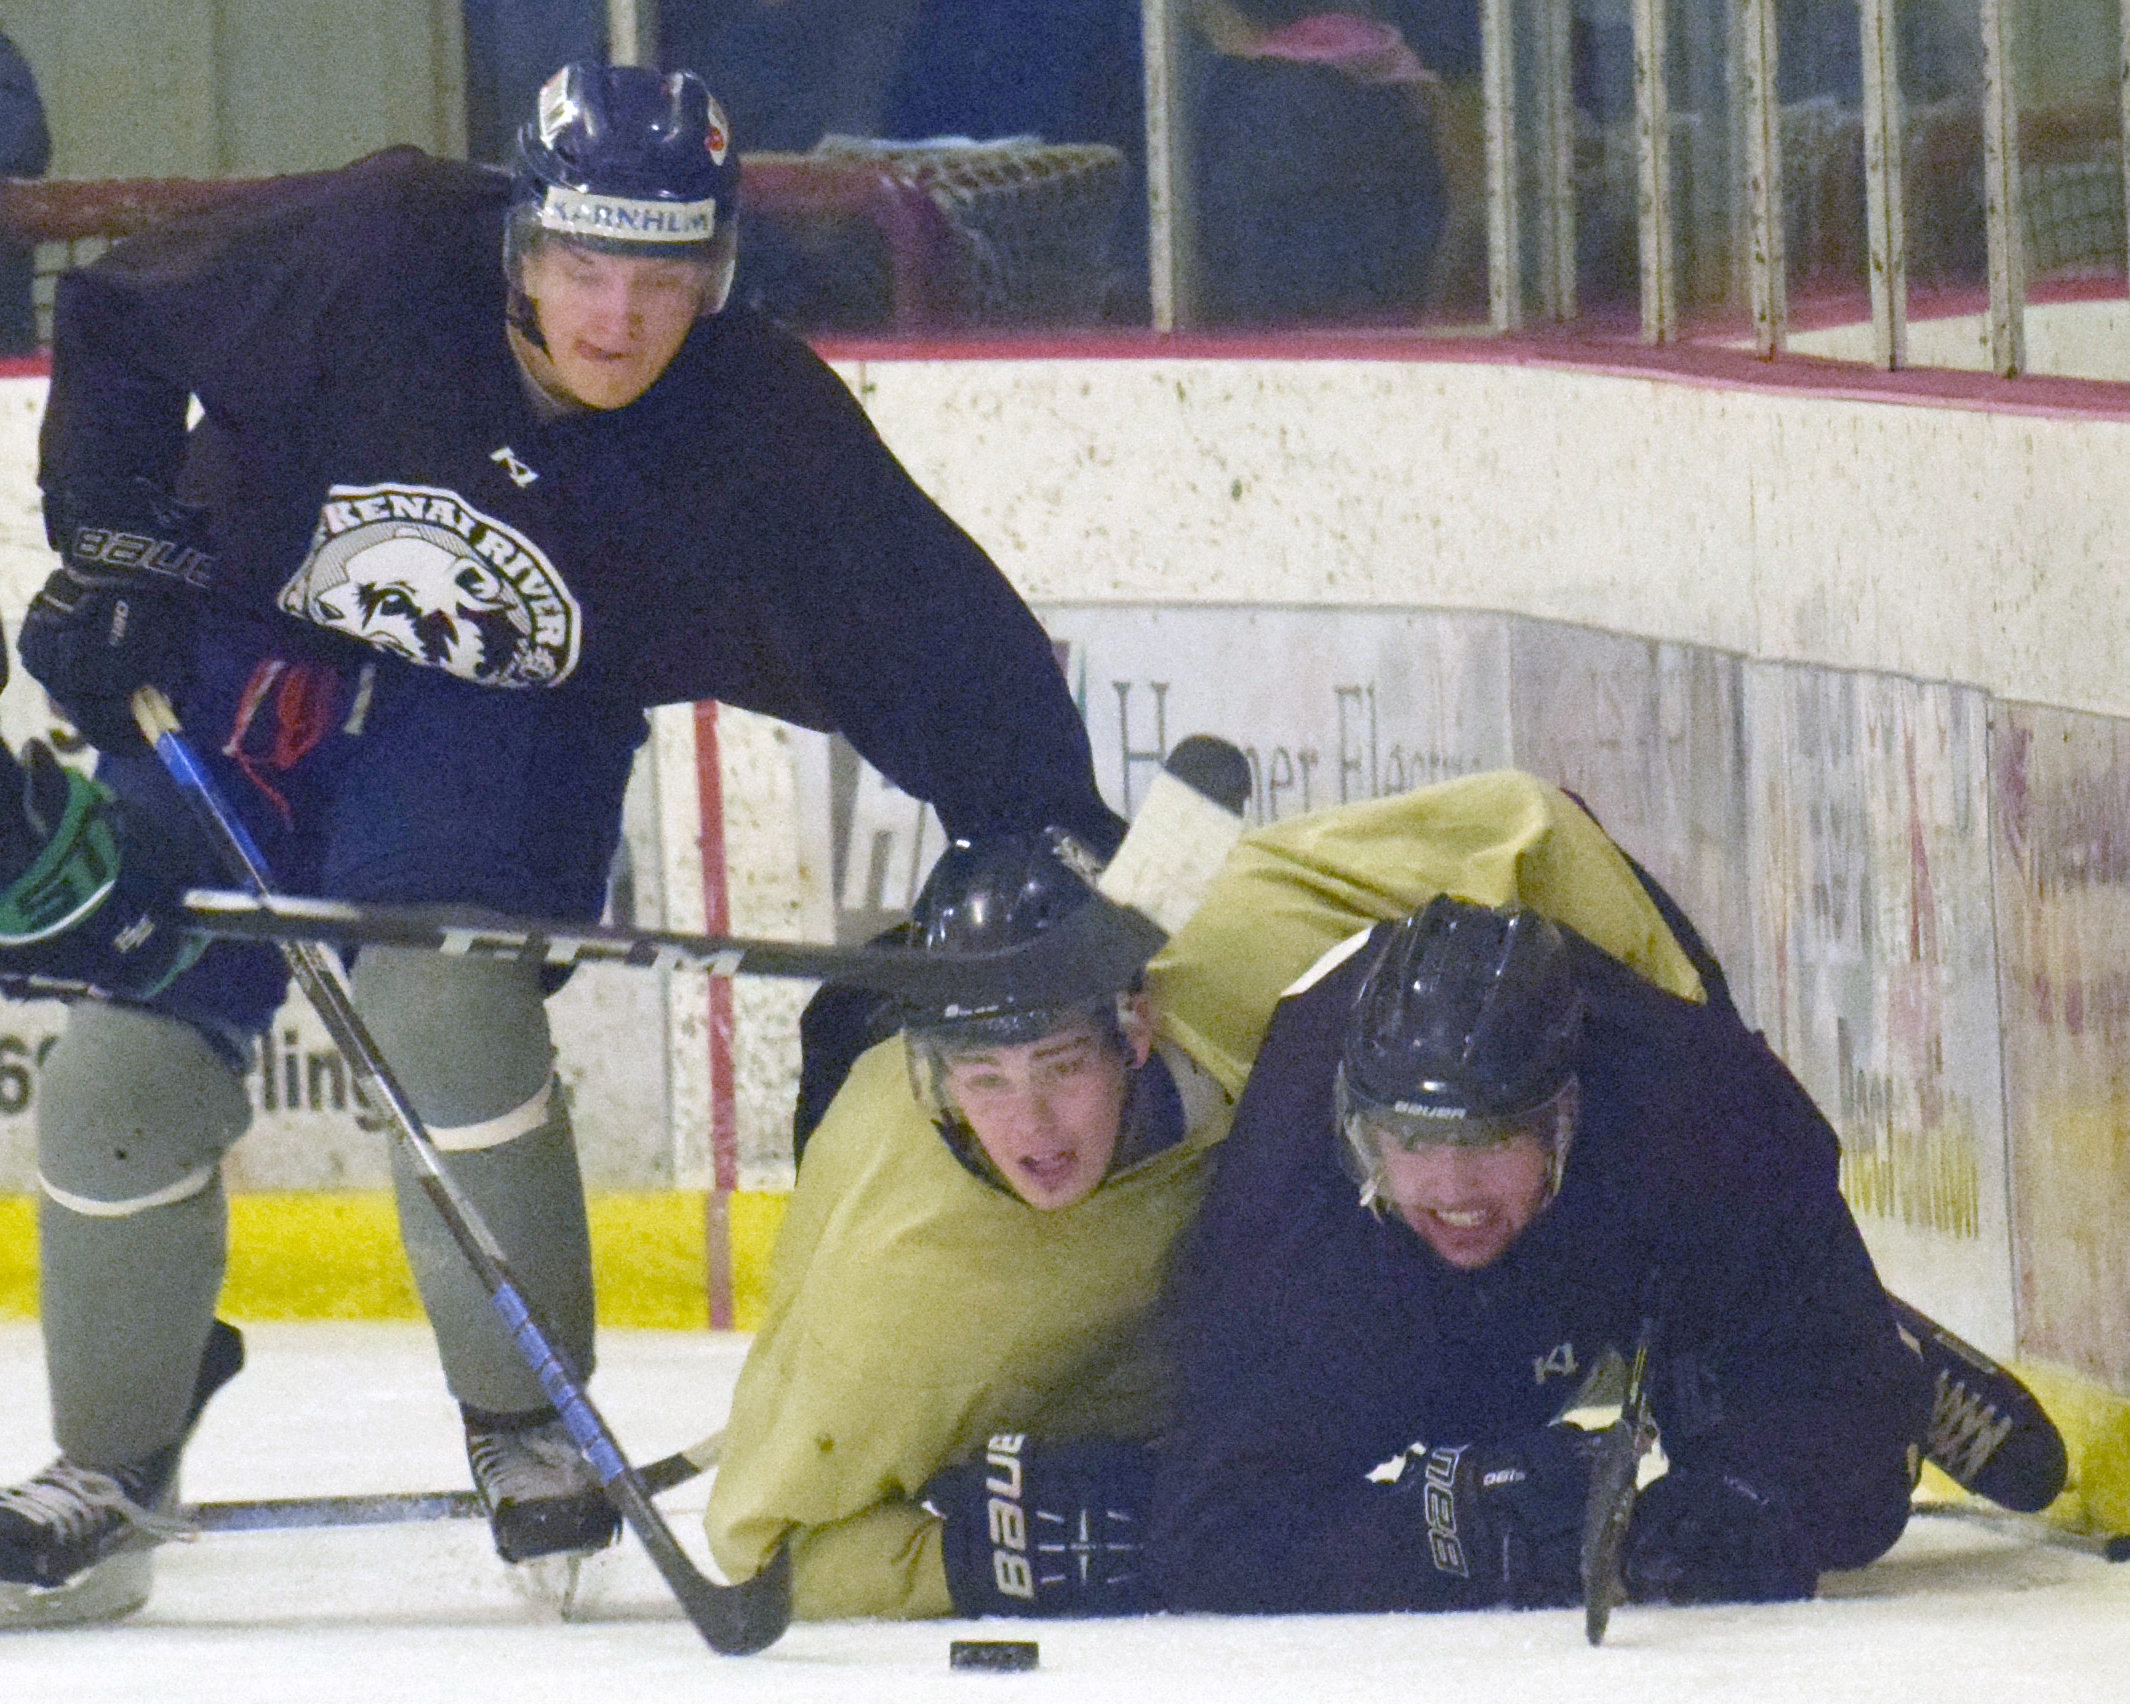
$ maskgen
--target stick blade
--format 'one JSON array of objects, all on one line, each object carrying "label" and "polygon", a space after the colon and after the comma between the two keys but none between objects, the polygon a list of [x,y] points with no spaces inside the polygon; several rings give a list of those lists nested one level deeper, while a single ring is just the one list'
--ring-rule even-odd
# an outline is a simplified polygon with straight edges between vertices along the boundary
[{"label": "stick blade", "polygon": [[1231,743],[1209,735],[1194,735],[1178,744],[1149,790],[1124,840],[1096,885],[1103,897],[1141,913],[1173,936],[1195,911],[1245,827],[1241,811],[1250,793],[1248,758]]},{"label": "stick blade", "polygon": [[1632,1415],[1624,1414],[1603,1432],[1592,1471],[1584,1521],[1581,1552],[1586,1640],[1592,1647],[1603,1643],[1612,1609],[1625,1600],[1621,1556],[1636,1498],[1636,1476],[1641,1454],[1638,1425]]},{"label": "stick blade", "polygon": [[792,1614],[789,1547],[781,1545],[769,1563],[754,1578],[723,1586],[697,1577],[697,1583],[675,1589],[691,1622],[719,1655],[738,1656],[753,1654],[773,1645],[788,1628]]}]

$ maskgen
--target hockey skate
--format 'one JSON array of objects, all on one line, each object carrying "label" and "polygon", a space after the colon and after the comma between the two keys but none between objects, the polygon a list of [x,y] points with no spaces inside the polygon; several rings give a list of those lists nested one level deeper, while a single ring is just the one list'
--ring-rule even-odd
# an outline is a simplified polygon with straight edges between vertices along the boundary
[{"label": "hockey skate", "polygon": [[243,1364],[242,1338],[236,1329],[217,1320],[212,1326],[182,1439],[140,1462],[105,1471],[84,1467],[63,1456],[25,1483],[0,1491],[0,1628],[65,1625],[117,1619],[143,1606],[152,1588],[153,1548],[166,1540],[193,1536],[182,1518],[174,1514],[180,1453],[208,1400]]},{"label": "hockey skate", "polygon": [[533,1600],[566,1616],[574,1599],[578,1568],[586,1555],[614,1541],[620,1517],[553,1409],[505,1417],[465,1408],[467,1450],[476,1490],[486,1508],[497,1553],[514,1567],[513,1580]]},{"label": "hockey skate", "polygon": [[2069,1469],[2064,1439],[2037,1400],[2013,1374],[1900,1299],[1890,1297],[1902,1338],[1919,1357],[1932,1380],[1932,1410],[1924,1446],[1926,1458],[1966,1490],[2017,1512],[2042,1510],[2063,1491]]}]

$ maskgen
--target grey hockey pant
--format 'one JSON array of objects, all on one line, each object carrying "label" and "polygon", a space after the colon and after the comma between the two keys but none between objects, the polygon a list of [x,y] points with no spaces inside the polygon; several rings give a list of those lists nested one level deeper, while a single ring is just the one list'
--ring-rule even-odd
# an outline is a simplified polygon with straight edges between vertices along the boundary
[{"label": "grey hockey pant", "polygon": [[[227,1215],[219,1162],[251,1122],[246,1085],[192,1026],[148,1011],[87,1003],[76,1004],[43,1072],[38,1102],[40,1303],[57,1443],[72,1460],[104,1469],[136,1461],[181,1437],[224,1268]],[[497,1235],[518,1278],[580,1373],[592,1370],[593,1308],[585,1205],[567,1111],[554,1078],[552,1046],[536,966],[376,949],[362,954],[351,977],[357,1007],[456,1179]],[[395,1150],[393,1172],[404,1244],[454,1398],[478,1408],[506,1414],[540,1407],[546,1400],[441,1220]]]}]

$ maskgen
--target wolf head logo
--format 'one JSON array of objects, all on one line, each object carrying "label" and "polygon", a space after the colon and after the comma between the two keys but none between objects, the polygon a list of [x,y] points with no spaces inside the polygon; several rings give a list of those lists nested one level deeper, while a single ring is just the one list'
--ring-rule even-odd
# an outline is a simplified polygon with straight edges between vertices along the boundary
[{"label": "wolf head logo", "polygon": [[343,563],[344,581],[314,594],[318,620],[413,661],[478,681],[506,673],[531,625],[513,590],[485,561],[435,543],[428,528],[402,527],[395,535],[354,552]]}]

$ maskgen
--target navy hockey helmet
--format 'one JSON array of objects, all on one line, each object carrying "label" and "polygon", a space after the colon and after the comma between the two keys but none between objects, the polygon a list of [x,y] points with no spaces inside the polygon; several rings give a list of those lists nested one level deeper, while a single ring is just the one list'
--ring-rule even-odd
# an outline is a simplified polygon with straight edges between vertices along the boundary
[{"label": "navy hockey helmet", "polygon": [[602,252],[699,260],[713,269],[705,311],[717,312],[729,293],[736,254],[736,215],[740,165],[724,110],[694,72],[661,73],[645,67],[574,63],[559,69],[539,91],[535,118],[518,135],[512,166],[512,190],[505,234],[505,263],[515,283],[524,253],[545,233]]},{"label": "navy hockey helmet", "polygon": [[1346,1159],[1365,1186],[1376,1177],[1385,1136],[1408,1149],[1431,1143],[1487,1145],[1522,1131],[1549,1144],[1556,1189],[1576,1111],[1575,1059],[1584,1006],[1560,927],[1535,911],[1491,908],[1443,894],[1395,927],[1359,991],[1344,1034],[1335,1081],[1336,1116]]}]

